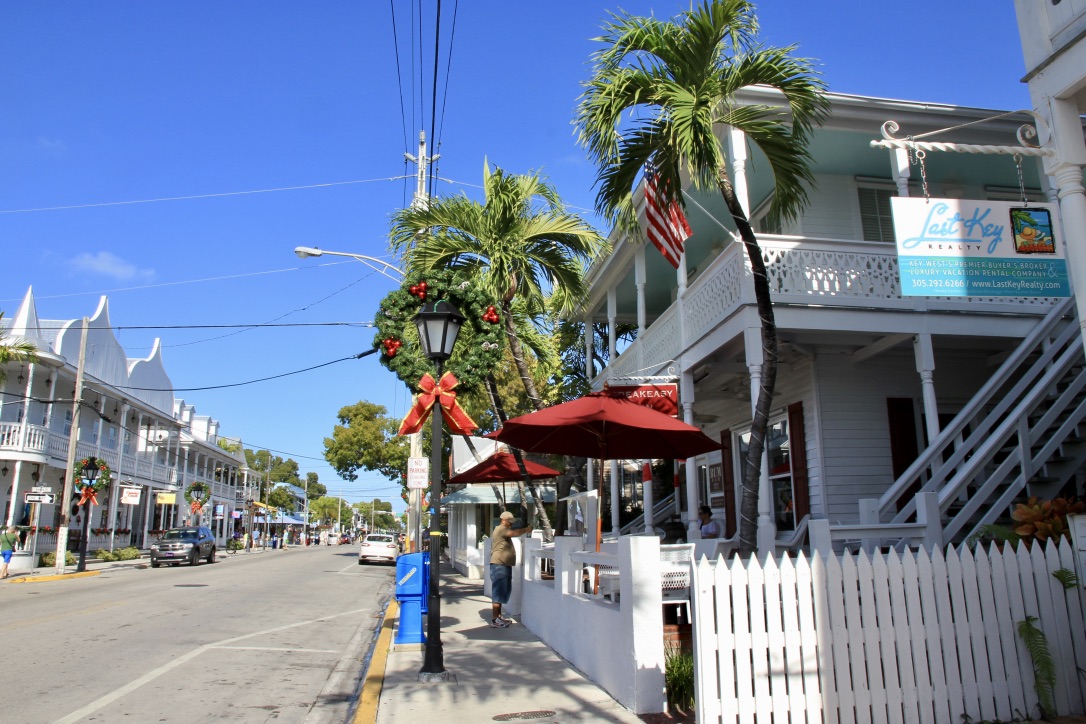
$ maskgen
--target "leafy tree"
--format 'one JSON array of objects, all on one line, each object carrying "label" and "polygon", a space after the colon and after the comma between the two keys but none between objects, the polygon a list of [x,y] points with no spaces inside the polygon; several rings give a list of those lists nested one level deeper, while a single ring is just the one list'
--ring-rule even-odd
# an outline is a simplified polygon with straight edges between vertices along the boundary
[{"label": "leafy tree", "polygon": [[310,514],[313,520],[323,525],[334,525],[338,521],[341,528],[352,526],[353,510],[350,503],[337,497],[331,496],[326,496],[310,502]]},{"label": "leafy tree", "polygon": [[321,497],[327,494],[327,487],[318,482],[319,478],[318,474],[314,472],[307,472],[304,487],[310,500]]},{"label": "leafy tree", "polygon": [[[657,186],[665,207],[683,203],[681,174],[685,173],[697,189],[715,188],[720,191],[742,239],[752,270],[755,295],[762,328],[763,372],[744,469],[739,550],[749,554],[755,550],[759,477],[769,413],[774,393],[778,359],[776,326],[766,270],[759,243],[733,187],[724,150],[716,132],[729,126],[740,130],[765,153],[774,177],[774,192],[769,213],[771,220],[794,218],[807,202],[805,184],[813,183],[809,148],[812,132],[828,112],[824,86],[809,61],[791,56],[796,47],[774,48],[759,44],[754,5],[747,0],[705,0],[672,22],[617,13],[604,27],[605,35],[598,39],[608,46],[594,55],[594,71],[579,102],[576,120],[581,140],[599,167],[597,209],[631,232],[638,228],[631,190],[643,168],[650,162],[657,168]],[[752,86],[767,86],[779,90],[787,108],[737,102],[737,93]]]},{"label": "leafy tree", "polygon": [[[5,366],[10,363],[28,363],[37,362],[36,348],[31,342],[9,340],[4,331],[4,326],[0,324],[0,385],[6,380]],[[0,323],[3,319],[3,312],[0,312]]]},{"label": "leafy tree", "polygon": [[387,417],[387,408],[364,400],[355,404],[341,408],[337,416],[339,423],[334,428],[332,438],[324,438],[325,458],[342,478],[352,481],[357,479],[359,470],[367,470],[380,473],[393,482],[402,483],[410,451],[408,440],[398,435],[400,421]]},{"label": "leafy tree", "polygon": [[297,501],[287,488],[281,486],[277,486],[272,488],[268,495],[267,503],[270,508],[274,510],[280,509],[290,512],[295,512],[297,505]]}]

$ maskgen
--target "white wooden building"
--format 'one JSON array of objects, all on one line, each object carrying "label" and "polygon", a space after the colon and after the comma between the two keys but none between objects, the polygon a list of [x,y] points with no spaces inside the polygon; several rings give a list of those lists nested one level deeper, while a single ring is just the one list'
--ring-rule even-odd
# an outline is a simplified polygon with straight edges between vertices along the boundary
[{"label": "white wooden building", "polygon": [[[0,399],[0,502],[5,524],[32,525],[37,517],[37,552],[55,550],[60,505],[41,505],[36,512],[23,501],[34,486],[60,494],[65,484],[70,441],[75,440],[79,458],[95,457],[106,462],[111,471],[111,486],[100,494],[91,515],[88,550],[150,545],[151,532],[183,524],[204,525],[212,529],[222,546],[233,531],[233,512],[242,507],[247,482],[259,476],[247,469],[240,439],[229,439],[231,451],[220,446],[219,421],[198,413],[193,405],[175,397],[158,340],[147,358],[128,358],[113,332],[106,296],[88,318],[84,380],[78,429],[72,431],[77,371],[82,343],[82,321],[40,319],[32,290],[28,290],[18,309],[3,319],[6,342],[28,341],[37,348],[38,363],[8,365]],[[212,496],[200,514],[192,514],[183,493],[194,481],[207,484]],[[121,487],[139,490],[138,505],[121,504]],[[81,519],[71,518],[72,537],[80,531]],[[76,543],[73,539],[67,548],[74,551]]]},{"label": "white wooden building", "polygon": [[[807,520],[828,520],[834,546],[849,541],[920,539],[932,545],[960,541],[981,524],[1002,516],[1017,496],[1079,492],[1086,451],[1076,428],[1086,410],[1077,391],[1054,401],[1082,368],[1082,343],[1071,302],[1056,297],[903,296],[890,207],[892,196],[1018,201],[1055,202],[1056,184],[1044,174],[1039,150],[1023,146],[1016,133],[1032,116],[995,110],[830,94],[831,114],[811,145],[815,178],[808,207],[798,220],[782,228],[768,227],[764,216],[773,185],[764,156],[737,131],[723,131],[735,186],[757,232],[769,274],[780,344],[780,361],[759,499],[759,550],[802,546]],[[644,240],[612,235],[613,253],[591,266],[585,345],[606,348],[609,365],[588,371],[597,388],[610,381],[673,374],[679,381],[683,418],[721,440],[722,451],[686,461],[686,518],[696,539],[696,505],[707,502],[726,523],[728,536],[736,530],[741,460],[762,370],[760,329],[748,262],[720,196],[686,190],[687,215],[693,231],[678,271]],[[1004,147],[1004,154],[928,150],[922,168],[905,148],[874,147],[887,120],[898,123],[897,139],[955,128],[927,139],[956,146]],[[637,340],[621,349],[613,331],[622,323],[637,325]],[[754,90],[745,96],[751,102],[778,104],[774,92]],[[608,329],[606,340],[594,339],[593,324]],[[930,493],[917,511],[916,492]],[[1011,455],[1020,465],[1001,464]]]}]

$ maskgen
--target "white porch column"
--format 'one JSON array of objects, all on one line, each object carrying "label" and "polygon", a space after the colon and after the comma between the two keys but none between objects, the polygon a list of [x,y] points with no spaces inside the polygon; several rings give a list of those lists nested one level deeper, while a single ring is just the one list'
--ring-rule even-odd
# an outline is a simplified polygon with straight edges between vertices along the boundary
[{"label": "white porch column", "polygon": [[897,148],[891,150],[891,167],[892,177],[897,188],[897,194],[901,197],[909,197],[909,192],[908,185],[911,174],[907,149]]},{"label": "white porch column", "polygon": [[[772,491],[769,481],[767,452],[764,451],[760,463],[757,530],[757,548],[759,553],[775,552],[776,527],[772,512]],[[762,336],[760,328],[747,328],[744,332],[745,353],[750,381],[750,399],[752,420],[760,391],[764,359],[762,345]]]},{"label": "white porch column", "polygon": [[584,332],[583,332],[585,348],[585,371],[586,379],[590,381],[594,378],[593,352],[594,348],[593,330],[591,316],[585,316],[584,323]]},{"label": "white porch column", "polygon": [[611,524],[614,535],[619,537],[621,528],[619,512],[621,505],[620,473],[618,460],[610,460],[610,467]]},{"label": "white porch column", "polygon": [[[1051,132],[1051,146],[1056,150],[1055,157],[1044,157],[1044,172],[1055,179],[1057,186],[1068,265],[1073,288],[1076,292],[1076,305],[1080,326],[1086,332],[1086,191],[1082,186],[1083,174],[1082,166],[1086,164],[1086,142],[1083,137],[1079,110],[1074,99],[1050,98],[1048,107]],[[1045,109],[1039,109],[1043,115]]]},{"label": "white porch column", "polygon": [[[699,502],[696,459],[692,457],[687,459],[685,463],[686,479],[688,534],[687,532],[687,541],[700,540],[700,523],[697,516]],[[694,380],[692,371],[685,371],[681,374],[680,383],[680,398],[682,402],[684,423],[694,425]]]},{"label": "white porch column", "polygon": [[914,351],[916,368],[921,380],[923,405],[926,429],[929,441],[933,441],[940,432],[937,399],[934,384],[934,375],[935,363],[931,335],[926,333],[914,336]]},{"label": "white porch column", "polygon": [[[9,502],[9,508],[5,526],[15,525],[19,522],[16,513],[17,507],[21,509],[21,505],[18,505],[20,491],[19,487],[22,471],[23,461],[18,460],[14,462],[14,470],[9,469],[9,473],[13,476],[11,484],[11,492]],[[5,477],[2,482],[7,482]]]},{"label": "white porch column", "polygon": [[654,503],[653,486],[653,481],[651,467],[651,461],[647,460],[641,460],[642,474],[642,484],[644,519],[644,529],[645,533],[650,535],[654,533],[654,522],[653,507]]},{"label": "white porch column", "polygon": [[615,330],[617,315],[617,295],[614,287],[610,287],[607,291],[606,299],[607,307],[607,323],[608,327],[607,331],[608,339],[608,367],[614,364],[616,356],[616,337]]},{"label": "white porch column", "polygon": [[114,550],[115,533],[117,526],[117,522],[119,503],[119,491],[121,479],[123,475],[124,463],[127,456],[125,450],[125,435],[127,431],[127,422],[129,407],[128,402],[123,402],[121,407],[120,418],[118,422],[119,430],[117,469],[111,481],[111,486],[109,494],[109,503],[107,517],[107,525],[110,530],[110,542],[109,547],[110,551]]},{"label": "white porch column", "polygon": [[635,268],[634,266],[637,306],[637,314],[638,336],[643,335],[647,326],[647,317],[645,301],[646,275],[646,263],[645,246],[643,245],[637,249],[635,256]]},{"label": "white porch column", "polygon": [[747,164],[747,146],[745,133],[737,128],[731,127],[728,135],[729,151],[729,157],[732,163],[732,170],[733,190],[743,209],[750,209],[746,170]]}]

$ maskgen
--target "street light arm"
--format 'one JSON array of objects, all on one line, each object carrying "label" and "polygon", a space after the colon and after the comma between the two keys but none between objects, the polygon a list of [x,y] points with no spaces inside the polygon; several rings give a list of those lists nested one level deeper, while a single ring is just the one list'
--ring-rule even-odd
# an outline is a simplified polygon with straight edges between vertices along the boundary
[{"label": "street light arm", "polygon": [[[403,271],[393,264],[377,258],[365,255],[322,250],[318,248],[300,246],[295,248],[295,253],[299,258],[319,257],[325,255],[331,255],[352,258],[368,266],[372,269],[398,283],[402,282],[404,275]],[[396,276],[388,272],[394,272]]]}]

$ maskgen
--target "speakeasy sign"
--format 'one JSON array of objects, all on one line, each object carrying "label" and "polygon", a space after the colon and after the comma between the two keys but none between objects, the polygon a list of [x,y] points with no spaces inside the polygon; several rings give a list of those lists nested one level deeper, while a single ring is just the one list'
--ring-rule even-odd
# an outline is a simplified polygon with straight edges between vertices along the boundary
[{"label": "speakeasy sign", "polygon": [[900,197],[890,197],[898,255],[902,296],[1070,297],[1070,286],[1062,240],[1058,237],[1055,206],[1048,204],[1025,204],[1018,202]]},{"label": "speakeasy sign", "polygon": [[678,416],[678,385],[669,383],[665,384],[622,386],[608,386],[604,389],[608,395],[616,397],[625,397],[631,401],[654,409],[670,416]]}]

